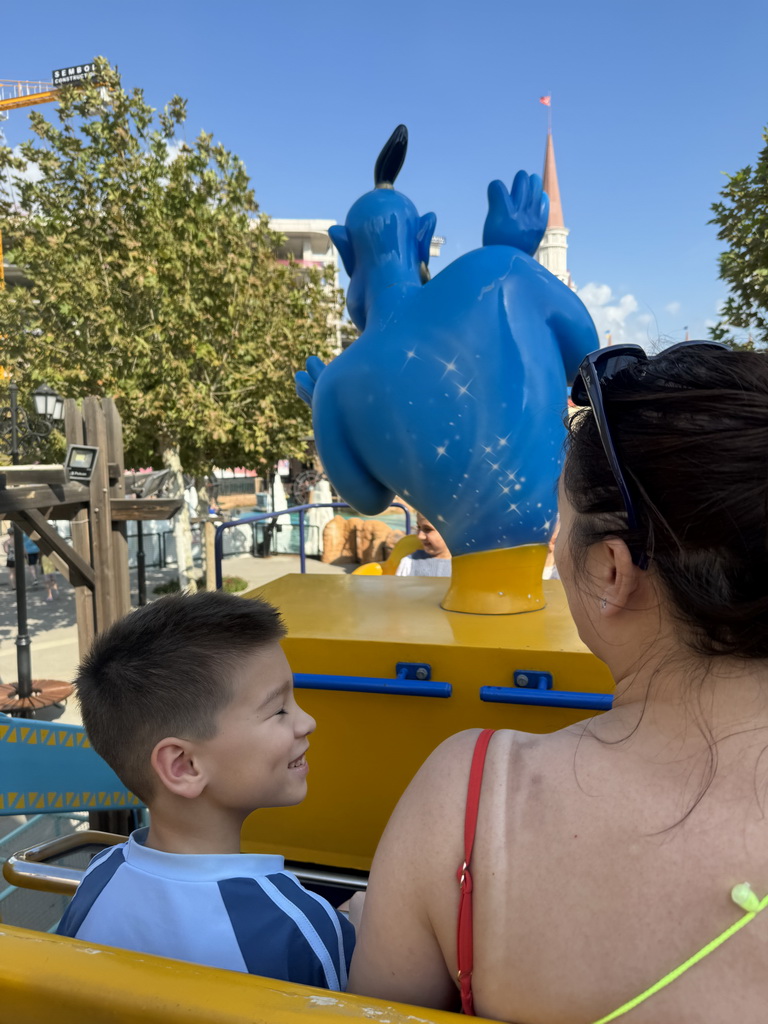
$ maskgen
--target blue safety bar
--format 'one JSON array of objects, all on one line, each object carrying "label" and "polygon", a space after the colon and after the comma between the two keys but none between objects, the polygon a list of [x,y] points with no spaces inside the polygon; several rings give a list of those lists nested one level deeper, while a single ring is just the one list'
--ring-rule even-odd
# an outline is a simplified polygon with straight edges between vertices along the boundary
[{"label": "blue safety bar", "polygon": [[546,707],[553,707],[583,710],[611,710],[614,697],[610,694],[517,687],[501,687],[485,686],[480,688],[480,700],[489,702]]},{"label": "blue safety bar", "polygon": [[[291,507],[279,511],[260,513],[219,524],[216,529],[215,540],[215,560],[216,588],[220,589],[222,584],[223,534],[225,530],[247,523],[254,523],[272,519],[291,513],[299,513],[299,544],[300,570],[303,575],[306,571],[306,562],[304,528],[304,519],[306,511],[315,508],[352,508],[349,504],[342,502],[332,502],[330,503],[314,503]],[[402,509],[405,515],[405,531],[406,535],[410,534],[411,522],[410,510],[402,503],[394,502],[388,508],[394,507]]]},{"label": "blue safety bar", "polygon": [[310,689],[365,693],[372,693],[411,696],[447,698],[453,693],[451,683],[428,680],[417,680],[407,679],[400,675],[396,678],[384,678],[353,676],[342,676],[307,674],[294,674],[294,686],[298,689]]}]

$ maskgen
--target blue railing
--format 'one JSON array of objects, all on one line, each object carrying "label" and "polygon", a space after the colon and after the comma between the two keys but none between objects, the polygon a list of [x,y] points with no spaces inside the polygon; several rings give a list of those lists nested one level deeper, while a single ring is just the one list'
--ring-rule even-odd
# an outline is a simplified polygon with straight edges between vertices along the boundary
[{"label": "blue railing", "polygon": [[[298,513],[299,519],[299,546],[300,570],[303,575],[306,571],[305,534],[304,526],[305,514],[308,510],[315,508],[352,508],[349,504],[342,502],[333,502],[329,503],[315,503],[292,507],[278,511],[260,513],[219,524],[216,529],[215,540],[215,564],[216,588],[220,589],[222,585],[223,535],[225,530],[248,523],[255,523],[274,519],[287,514]],[[405,531],[406,535],[410,534],[411,522],[410,511],[405,505],[395,501],[388,508],[401,508],[405,515]]]},{"label": "blue railing", "polygon": [[452,687],[450,683],[430,680],[409,680],[403,673],[392,679],[386,678],[295,673],[293,677],[296,689],[327,690],[345,692],[440,698],[449,698],[452,694]]},{"label": "blue railing", "polygon": [[556,690],[534,688],[482,686],[480,690],[480,700],[486,702],[573,709],[606,711],[612,708],[613,694]]}]

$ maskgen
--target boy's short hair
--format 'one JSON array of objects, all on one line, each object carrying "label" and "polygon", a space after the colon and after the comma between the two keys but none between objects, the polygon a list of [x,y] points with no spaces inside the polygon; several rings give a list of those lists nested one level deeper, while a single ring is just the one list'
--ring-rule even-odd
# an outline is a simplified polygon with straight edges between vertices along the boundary
[{"label": "boy's short hair", "polygon": [[150,801],[156,781],[149,757],[157,742],[167,736],[204,740],[216,735],[216,716],[232,699],[231,675],[242,656],[281,640],[286,631],[278,610],[263,601],[216,592],[164,597],[129,614],[98,636],[81,664],[75,681],[84,725],[92,745],[133,793],[145,802]]}]

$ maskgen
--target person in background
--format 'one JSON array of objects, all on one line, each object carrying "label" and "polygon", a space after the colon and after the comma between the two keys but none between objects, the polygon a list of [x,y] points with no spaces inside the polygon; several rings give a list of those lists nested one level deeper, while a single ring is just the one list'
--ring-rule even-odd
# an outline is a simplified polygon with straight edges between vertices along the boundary
[{"label": "person in background", "polygon": [[15,568],[14,525],[9,523],[8,531],[3,543],[3,547],[6,557],[6,564],[8,571],[8,578],[9,586],[14,590],[16,585]]},{"label": "person in background", "polygon": [[542,576],[542,579],[560,579],[555,560],[555,546],[560,527],[559,515],[556,524],[548,545],[548,551]]},{"label": "person in background", "polygon": [[36,543],[24,533],[23,538],[24,547],[26,559],[30,569],[32,586],[36,586],[38,579],[38,570],[40,554],[40,549]]},{"label": "person in background", "polygon": [[420,513],[417,513],[417,533],[424,550],[416,551],[402,558],[395,573],[396,576],[430,576],[449,577],[451,573],[451,554],[444,540],[433,524]]},{"label": "person in background", "polygon": [[41,558],[41,565],[43,576],[43,581],[46,587],[46,601],[50,602],[54,600],[54,597],[58,597],[59,590],[56,576],[57,572],[55,564],[50,556],[43,554]]}]

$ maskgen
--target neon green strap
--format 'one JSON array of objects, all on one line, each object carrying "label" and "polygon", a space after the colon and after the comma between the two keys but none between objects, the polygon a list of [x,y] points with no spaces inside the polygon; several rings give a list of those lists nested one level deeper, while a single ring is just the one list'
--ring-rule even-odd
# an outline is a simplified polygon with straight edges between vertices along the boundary
[{"label": "neon green strap", "polygon": [[607,1024],[628,1012],[673,982],[694,965],[710,954],[755,918],[755,916],[768,906],[768,895],[760,901],[746,882],[734,887],[731,893],[732,899],[747,912],[741,918],[703,948],[652,986],[614,1011],[594,1022],[594,1024]]}]

